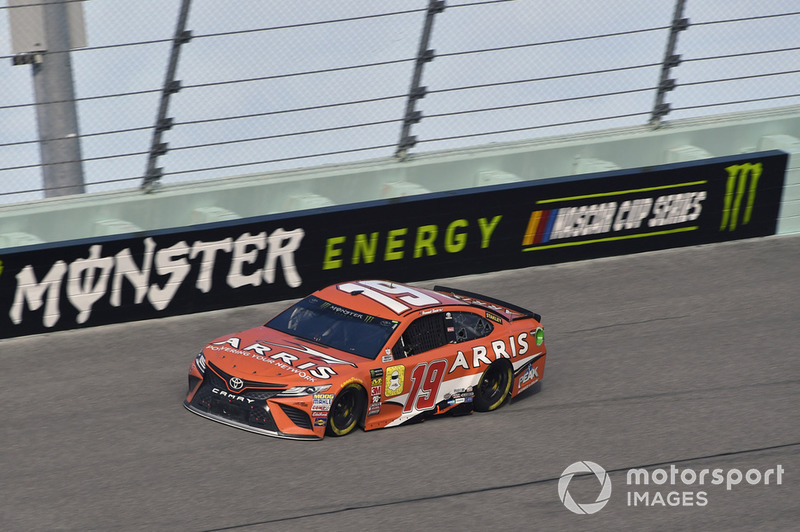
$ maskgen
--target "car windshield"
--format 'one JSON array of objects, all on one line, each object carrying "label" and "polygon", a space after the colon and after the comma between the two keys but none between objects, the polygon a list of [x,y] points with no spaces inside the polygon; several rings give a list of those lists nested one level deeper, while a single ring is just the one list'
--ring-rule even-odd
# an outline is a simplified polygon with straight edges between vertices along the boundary
[{"label": "car windshield", "polygon": [[267,327],[307,340],[370,359],[375,359],[397,326],[399,322],[373,316],[336,305],[315,296],[309,296],[275,317],[266,324]]}]

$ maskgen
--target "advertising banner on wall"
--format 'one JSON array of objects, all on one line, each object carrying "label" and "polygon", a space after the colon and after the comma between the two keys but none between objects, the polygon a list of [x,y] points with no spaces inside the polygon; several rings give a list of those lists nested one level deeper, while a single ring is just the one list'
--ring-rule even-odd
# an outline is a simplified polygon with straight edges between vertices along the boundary
[{"label": "advertising banner on wall", "polygon": [[655,167],[527,182],[349,205],[127,236],[35,246],[0,251],[0,338],[167,316],[302,297],[322,286],[347,280],[371,278],[416,281],[770,235],[775,234],[788,156],[783,152],[773,151]]}]

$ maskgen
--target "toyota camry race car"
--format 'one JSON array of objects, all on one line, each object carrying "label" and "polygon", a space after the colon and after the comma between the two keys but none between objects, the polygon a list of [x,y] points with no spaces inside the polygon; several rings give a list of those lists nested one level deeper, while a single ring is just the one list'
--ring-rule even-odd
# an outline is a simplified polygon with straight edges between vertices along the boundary
[{"label": "toyota camry race car", "polygon": [[343,436],[360,426],[367,430],[390,427],[446,413],[458,414],[493,410],[538,382],[543,376],[546,354],[541,317],[529,310],[484,296],[441,286],[428,290],[382,280],[364,280],[328,286],[299,301],[264,325],[215,339],[198,354],[190,367],[185,407],[200,416],[256,433],[294,439],[322,439],[325,434]]}]

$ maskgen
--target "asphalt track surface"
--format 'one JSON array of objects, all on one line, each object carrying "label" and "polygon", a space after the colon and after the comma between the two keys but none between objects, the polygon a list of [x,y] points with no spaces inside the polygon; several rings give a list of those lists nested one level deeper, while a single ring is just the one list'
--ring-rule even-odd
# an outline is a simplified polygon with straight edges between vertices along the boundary
[{"label": "asphalt track surface", "polygon": [[[541,389],[491,413],[432,420],[419,424],[309,442],[280,440],[233,429],[193,415],[182,407],[188,364],[207,339],[261,323],[287,303],[269,304],[196,315],[0,341],[0,530],[12,530],[336,530],[615,529],[796,530],[800,519],[800,309],[800,236],[767,238],[444,280],[450,285],[494,295],[542,313],[549,355]],[[559,500],[558,481],[566,467],[578,461],[593,461],[607,470],[613,490],[606,506],[594,515],[575,515]],[[602,485],[593,474],[573,477],[566,490],[577,504],[594,503]],[[628,485],[628,469],[644,468],[659,481],[675,467],[675,484]],[[740,485],[712,484],[714,468],[732,482],[742,473]],[[704,468],[709,470],[702,486],[698,478]]]}]

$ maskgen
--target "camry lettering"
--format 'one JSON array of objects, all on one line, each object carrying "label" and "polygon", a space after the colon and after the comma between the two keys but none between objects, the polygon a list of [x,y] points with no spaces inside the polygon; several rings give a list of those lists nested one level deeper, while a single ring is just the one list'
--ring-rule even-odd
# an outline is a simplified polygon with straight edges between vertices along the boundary
[{"label": "camry lettering", "polygon": [[228,398],[227,399],[250,404],[256,401],[255,400],[231,393],[228,392],[215,387],[216,388],[212,388],[211,392],[220,396]]}]

